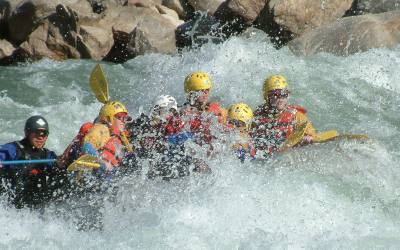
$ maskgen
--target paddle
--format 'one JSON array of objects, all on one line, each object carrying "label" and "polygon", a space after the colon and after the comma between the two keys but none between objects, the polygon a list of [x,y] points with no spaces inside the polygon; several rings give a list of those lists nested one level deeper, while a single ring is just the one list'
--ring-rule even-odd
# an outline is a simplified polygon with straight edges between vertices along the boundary
[{"label": "paddle", "polygon": [[[108,82],[105,76],[104,72],[101,67],[98,63],[93,70],[90,76],[89,80],[90,86],[98,101],[104,104],[105,104],[110,101],[109,96],[108,86]],[[121,133],[121,139],[128,151],[129,152],[133,152],[133,150],[125,134],[126,133]]]},{"label": "paddle", "polygon": [[0,165],[14,165],[31,164],[48,163],[52,163],[56,162],[56,159],[38,159],[36,160],[22,160],[4,161],[0,161]]},{"label": "paddle", "polygon": [[307,124],[308,123],[304,123],[297,127],[297,128],[292,135],[289,136],[281,148],[281,150],[284,150],[293,147],[299,143],[303,138],[306,130]]},{"label": "paddle", "polygon": [[83,155],[80,157],[68,166],[67,171],[69,172],[78,171],[91,170],[96,169],[100,167],[100,163],[98,163],[98,161],[97,157],[90,155]]},{"label": "paddle", "polygon": [[101,64],[97,64],[93,70],[90,76],[89,82],[93,93],[95,94],[97,100],[102,103],[104,104],[108,102],[109,102],[108,82],[102,69],[100,65]]},{"label": "paddle", "polygon": [[[318,133],[317,134],[313,139],[312,143],[321,143],[329,141],[338,139],[355,140],[365,140],[369,139],[368,135],[362,134],[340,134],[335,130],[331,130],[327,131]],[[282,150],[292,147],[296,146],[297,144],[301,142],[301,141],[304,136],[307,124],[308,123],[304,123],[296,129],[296,131],[287,139],[282,148]]]}]

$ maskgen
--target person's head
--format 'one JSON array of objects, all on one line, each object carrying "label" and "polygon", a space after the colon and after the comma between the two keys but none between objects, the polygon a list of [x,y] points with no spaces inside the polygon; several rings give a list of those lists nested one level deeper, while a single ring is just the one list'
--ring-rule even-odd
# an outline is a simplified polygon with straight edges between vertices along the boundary
[{"label": "person's head", "polygon": [[177,104],[177,102],[175,98],[169,95],[163,95],[156,97],[156,98],[153,103],[153,106],[150,113],[150,118],[153,120],[163,120],[163,121],[169,116],[176,113],[178,109]]},{"label": "person's head", "polygon": [[230,106],[228,110],[228,124],[230,124],[238,128],[243,129],[247,129],[249,126],[253,117],[253,112],[250,106],[244,103],[238,103]]},{"label": "person's head", "polygon": [[184,90],[191,105],[201,106],[207,103],[208,101],[209,96],[209,92],[212,86],[212,83],[210,78],[208,74],[204,72],[192,72],[192,73],[188,75],[185,79],[184,86]]},{"label": "person's head", "polygon": [[133,120],[132,119],[128,114],[128,111],[124,105],[120,102],[116,101],[111,101],[104,104],[99,113],[99,120],[108,124],[114,129],[121,132],[125,130],[125,124]]},{"label": "person's head", "polygon": [[287,80],[283,76],[279,75],[272,75],[266,79],[264,83],[263,90],[264,98],[269,107],[279,112],[283,111],[287,109],[289,103],[288,102],[289,93]]},{"label": "person's head", "polygon": [[38,148],[40,149],[44,147],[48,137],[49,133],[49,127],[48,123],[44,117],[37,115],[38,116],[33,116],[27,119],[25,125],[24,130],[25,134],[25,138],[27,138],[29,142],[33,147]]}]

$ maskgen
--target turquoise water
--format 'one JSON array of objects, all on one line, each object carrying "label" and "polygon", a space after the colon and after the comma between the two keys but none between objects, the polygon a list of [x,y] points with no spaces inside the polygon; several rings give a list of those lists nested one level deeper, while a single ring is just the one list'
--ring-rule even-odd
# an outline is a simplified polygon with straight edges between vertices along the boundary
[{"label": "turquoise water", "polygon": [[[389,50],[384,49],[374,50],[344,58],[321,54],[306,58],[295,57],[288,49],[275,50],[264,35],[255,33],[250,36],[233,38],[221,45],[207,45],[196,51],[184,52],[180,55],[143,55],[122,65],[102,64],[109,80],[111,97],[124,102],[134,116],[149,109],[153,99],[159,94],[172,94],[181,104],[184,100],[183,79],[190,71],[201,70],[211,73],[214,86],[210,97],[226,106],[236,102],[246,101],[254,108],[262,102],[261,87],[266,75],[279,73],[287,76],[292,92],[291,102],[305,106],[316,128],[321,131],[336,128],[339,132],[368,134],[372,139],[366,142],[342,141],[310,146],[288,152],[269,161],[240,164],[223,145],[219,145],[220,154],[208,161],[214,172],[208,176],[192,176],[188,179],[168,183],[148,181],[144,176],[122,180],[116,203],[107,202],[104,211],[104,231],[78,232],[68,211],[59,212],[60,208],[50,208],[42,215],[35,211],[10,209],[2,198],[0,209],[0,249],[61,249],[188,249],[400,249],[400,153],[400,117],[398,113],[400,106],[400,48]],[[96,62],[90,61],[71,61],[59,62],[45,60],[16,67],[0,67],[0,144],[21,138],[25,119],[32,114],[41,114],[48,118],[51,128],[48,146],[60,154],[73,137],[82,123],[95,118],[100,107],[89,89],[88,77]]]}]

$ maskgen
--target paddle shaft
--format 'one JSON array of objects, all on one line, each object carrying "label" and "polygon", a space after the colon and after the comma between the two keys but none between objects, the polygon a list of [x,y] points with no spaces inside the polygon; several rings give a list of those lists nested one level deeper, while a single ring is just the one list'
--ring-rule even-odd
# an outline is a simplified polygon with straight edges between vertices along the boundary
[{"label": "paddle shaft", "polygon": [[48,163],[53,163],[57,160],[55,159],[39,159],[37,160],[23,160],[5,161],[0,161],[0,165],[14,165],[31,164]]}]

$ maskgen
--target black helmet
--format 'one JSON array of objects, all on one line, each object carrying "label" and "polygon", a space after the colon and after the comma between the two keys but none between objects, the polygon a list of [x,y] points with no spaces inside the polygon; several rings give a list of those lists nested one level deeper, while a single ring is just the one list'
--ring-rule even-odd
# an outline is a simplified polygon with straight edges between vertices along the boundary
[{"label": "black helmet", "polygon": [[25,129],[24,127],[25,133],[26,133],[40,129],[45,130],[48,132],[49,132],[49,127],[48,123],[44,117],[37,115],[38,116],[33,116],[27,119],[27,120],[25,124]]}]

